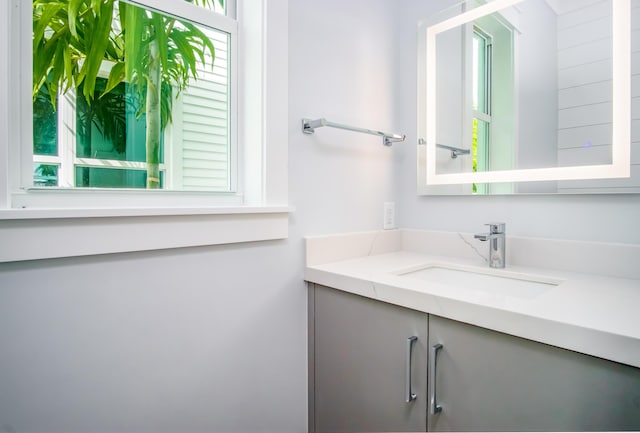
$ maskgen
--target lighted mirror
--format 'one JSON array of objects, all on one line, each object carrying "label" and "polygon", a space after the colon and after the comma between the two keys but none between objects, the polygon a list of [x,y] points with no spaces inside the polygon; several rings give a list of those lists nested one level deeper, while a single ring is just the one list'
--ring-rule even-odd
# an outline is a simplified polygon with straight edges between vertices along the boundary
[{"label": "lighted mirror", "polygon": [[[499,0],[484,2],[469,0],[452,7],[421,28],[419,102],[419,192],[447,194],[487,194],[579,192],[640,192],[640,180],[631,180],[632,60],[632,34],[639,34],[630,17],[640,15],[640,1],[621,0]],[[634,110],[640,97],[639,86],[635,86]],[[634,53],[633,66],[638,69],[638,53]],[[622,187],[617,191],[611,191],[611,185]]]}]

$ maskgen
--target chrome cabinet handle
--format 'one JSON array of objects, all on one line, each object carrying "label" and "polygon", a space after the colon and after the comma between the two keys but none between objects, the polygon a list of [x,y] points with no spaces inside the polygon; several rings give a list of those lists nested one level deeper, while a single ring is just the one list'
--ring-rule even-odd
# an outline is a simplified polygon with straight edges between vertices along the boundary
[{"label": "chrome cabinet handle", "polygon": [[442,407],[437,404],[436,389],[437,356],[439,351],[443,348],[443,344],[436,344],[431,347],[431,351],[429,359],[429,367],[430,373],[429,378],[430,400],[430,414],[434,415],[442,411]]},{"label": "chrome cabinet handle", "polygon": [[412,352],[413,344],[418,340],[418,336],[412,336],[407,338],[406,349],[406,367],[405,388],[406,402],[409,403],[415,400],[417,396],[412,390],[411,369],[412,371]]}]

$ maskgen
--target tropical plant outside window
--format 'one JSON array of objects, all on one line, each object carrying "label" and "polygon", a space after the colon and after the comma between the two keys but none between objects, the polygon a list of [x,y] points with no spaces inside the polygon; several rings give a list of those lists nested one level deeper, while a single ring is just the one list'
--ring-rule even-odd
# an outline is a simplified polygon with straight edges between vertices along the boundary
[{"label": "tropical plant outside window", "polygon": [[[231,191],[231,122],[229,56],[230,34],[119,0],[33,0],[33,120],[34,186],[165,189],[221,191]],[[194,4],[216,11],[224,11],[224,0],[191,0]]]}]

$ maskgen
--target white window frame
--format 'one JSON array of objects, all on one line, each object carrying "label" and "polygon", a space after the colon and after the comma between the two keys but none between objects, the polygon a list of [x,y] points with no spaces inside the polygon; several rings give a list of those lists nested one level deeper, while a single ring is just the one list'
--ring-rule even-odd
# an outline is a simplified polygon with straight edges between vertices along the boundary
[{"label": "white window frame", "polygon": [[[216,244],[287,238],[288,214],[291,210],[287,198],[288,89],[288,0],[238,0],[235,20],[218,15],[213,26],[222,30],[231,22],[236,23],[235,53],[239,85],[234,89],[239,101],[231,115],[238,123],[236,128],[239,144],[235,160],[240,162],[237,193],[224,194],[195,192],[115,190],[104,189],[93,191],[71,190],[59,188],[24,188],[32,179],[32,168],[21,173],[15,167],[32,167],[33,161],[31,142],[31,2],[11,0],[0,6],[0,261],[10,261]],[[180,4],[181,16],[210,27],[212,22],[201,23],[204,11],[187,4],[162,0],[135,0],[136,4],[159,10],[168,10],[168,3]],[[109,239],[109,231],[117,229],[119,235],[116,243]]]},{"label": "white window frame", "polygon": [[[234,19],[194,5],[184,1],[142,0],[126,0],[147,9],[153,9],[169,15],[177,16],[206,27],[211,27],[230,35],[230,84],[231,140],[230,145],[233,164],[231,168],[232,178],[232,193],[199,194],[193,198],[194,205],[201,204],[213,205],[220,204],[238,205],[243,203],[242,193],[237,193],[236,181],[242,165],[237,164],[237,137],[238,123],[237,114],[238,26],[238,21]],[[28,103],[21,106],[20,140],[13,143],[17,147],[12,151],[20,154],[20,161],[18,165],[21,169],[19,184],[12,187],[12,199],[13,207],[26,208],[42,207],[42,199],[51,187],[39,188],[33,187],[33,170],[29,170],[33,163],[32,146],[24,145],[33,139],[31,107]],[[32,11],[31,4],[18,0],[20,7],[20,31],[22,47],[21,63],[24,72],[20,74],[19,94],[15,100],[30,101],[32,83],[32,67],[31,44],[25,47],[24,42],[31,33],[32,19]],[[121,206],[121,199],[115,194],[105,197],[88,190],[71,188],[65,191],[59,191],[56,200],[60,207],[70,206],[107,207]],[[148,194],[148,191],[140,190],[131,192],[138,202],[156,206],[169,202],[174,195],[162,193],[168,191],[154,191],[160,194]],[[188,191],[180,191],[184,199],[192,194]],[[34,190],[39,190],[42,194],[29,194]],[[103,66],[106,75],[108,68]]]},{"label": "white window frame", "polygon": [[[491,83],[493,66],[491,52],[492,36],[473,23],[466,24],[470,30],[472,56],[475,56],[475,49],[473,45],[476,35],[483,40],[483,64],[484,68],[483,75],[484,78],[483,83],[476,83],[481,87],[484,94],[484,106],[475,108],[471,106],[471,122],[476,121],[483,122],[487,125],[484,136],[481,140],[477,133],[478,140],[477,147],[478,160],[482,154],[483,165],[479,171],[486,171],[490,169],[490,159],[489,154],[491,146],[492,117],[491,112],[492,100],[493,96]],[[490,184],[480,184],[474,183],[472,188],[475,189],[474,194],[488,194],[490,188]],[[471,64],[473,69],[472,74],[476,74],[475,64],[472,60]],[[475,89],[472,90],[473,95],[470,99],[475,98]],[[472,86],[476,84],[474,77]]]}]

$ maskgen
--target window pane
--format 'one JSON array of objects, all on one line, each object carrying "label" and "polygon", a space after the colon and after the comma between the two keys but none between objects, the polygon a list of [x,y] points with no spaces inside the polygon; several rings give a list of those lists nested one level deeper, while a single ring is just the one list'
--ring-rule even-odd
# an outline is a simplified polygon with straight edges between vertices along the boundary
[{"label": "window pane", "polygon": [[[89,167],[76,167],[75,173],[76,181],[76,187],[109,188],[146,188],[146,181],[147,174],[145,170],[137,170]],[[161,171],[161,185],[163,176]]]},{"label": "window pane", "polygon": [[[146,114],[138,112],[135,105],[136,96],[125,83],[121,83],[109,92],[102,95],[107,83],[105,78],[97,78],[93,100],[88,104],[84,98],[77,98],[76,115],[77,134],[76,139],[76,155],[82,158],[88,158],[142,162],[146,161],[145,141],[146,137]],[[164,156],[164,134],[161,134],[160,160],[162,164]],[[170,87],[167,92],[171,92]]]},{"label": "window pane", "polygon": [[33,153],[36,155],[46,155],[53,156],[58,154],[57,129],[57,118],[56,111],[53,105],[46,87],[42,86],[39,90],[33,103]]},{"label": "window pane", "polygon": [[58,166],[49,164],[34,164],[34,186],[59,186],[58,177]]},{"label": "window pane", "polygon": [[473,172],[483,172],[489,170],[489,124],[485,121],[474,118],[472,126],[472,168]]},{"label": "window pane", "polygon": [[[75,17],[75,33],[71,31],[67,6],[52,15],[50,11],[66,1],[34,1],[34,82],[42,85],[34,104],[34,154],[66,154],[61,163],[65,172],[76,174],[74,185],[84,187],[163,188],[177,190],[229,191],[231,187],[230,82],[229,65],[230,34],[123,2],[114,1],[98,2],[83,0]],[[132,171],[126,180],[119,174],[106,174],[104,166],[111,166],[122,172]],[[219,0],[193,0],[203,6],[220,7]],[[106,48],[96,54],[95,46],[101,39]],[[128,163],[142,163],[142,170],[132,170]],[[160,164],[166,172],[166,181],[161,181]],[[44,28],[39,20],[52,16]],[[49,128],[36,127],[36,122],[47,124]],[[147,185],[140,185],[141,171]]]}]

